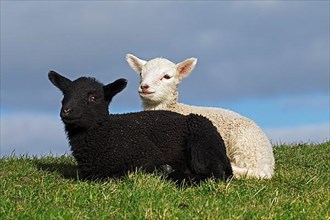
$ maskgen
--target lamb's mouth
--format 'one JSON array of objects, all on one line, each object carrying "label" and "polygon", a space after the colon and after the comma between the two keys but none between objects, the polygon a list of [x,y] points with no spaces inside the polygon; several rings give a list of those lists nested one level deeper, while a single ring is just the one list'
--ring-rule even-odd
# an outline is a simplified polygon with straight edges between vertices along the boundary
[{"label": "lamb's mouth", "polygon": [[145,92],[139,91],[139,95],[142,96],[149,96],[155,93],[156,92]]},{"label": "lamb's mouth", "polygon": [[79,121],[81,117],[74,117],[76,118],[68,117],[61,117],[62,121],[66,124],[75,124]]}]

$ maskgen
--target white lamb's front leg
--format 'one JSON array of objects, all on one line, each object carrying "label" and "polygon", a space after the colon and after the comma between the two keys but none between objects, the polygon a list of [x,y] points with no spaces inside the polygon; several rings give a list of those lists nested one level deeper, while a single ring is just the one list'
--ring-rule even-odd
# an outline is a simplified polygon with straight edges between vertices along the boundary
[{"label": "white lamb's front leg", "polygon": [[238,179],[243,178],[253,178],[264,179],[268,179],[272,178],[273,172],[271,169],[260,170],[256,170],[245,168],[234,166],[232,166],[233,171],[234,175],[234,177]]}]

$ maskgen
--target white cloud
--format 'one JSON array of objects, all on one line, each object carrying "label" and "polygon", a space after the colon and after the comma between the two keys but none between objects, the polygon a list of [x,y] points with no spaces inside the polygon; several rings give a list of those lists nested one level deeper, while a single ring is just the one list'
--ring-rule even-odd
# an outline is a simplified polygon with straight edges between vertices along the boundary
[{"label": "white cloud", "polygon": [[[317,65],[321,65],[325,63],[329,63],[329,38],[321,38],[313,40],[306,50],[305,56],[306,62],[309,62],[314,63]],[[328,22],[328,26],[329,28],[329,24]]]},{"label": "white cloud", "polygon": [[279,1],[233,1],[232,5],[235,10],[244,12],[248,10],[260,10],[264,12],[268,12],[277,8],[281,5]]},{"label": "white cloud", "polygon": [[70,151],[62,123],[58,117],[45,115],[25,114],[17,113],[19,114],[13,114],[1,116],[1,143],[0,147],[1,151],[1,156],[9,156],[13,151],[17,155],[27,154],[30,155],[48,155],[49,153],[58,154],[63,154]]},{"label": "white cloud", "polygon": [[265,129],[265,131],[273,144],[277,145],[278,144],[286,144],[309,143],[321,143],[330,140],[330,124],[328,123],[324,123],[320,124],[306,125],[299,126],[287,127],[271,128]]}]

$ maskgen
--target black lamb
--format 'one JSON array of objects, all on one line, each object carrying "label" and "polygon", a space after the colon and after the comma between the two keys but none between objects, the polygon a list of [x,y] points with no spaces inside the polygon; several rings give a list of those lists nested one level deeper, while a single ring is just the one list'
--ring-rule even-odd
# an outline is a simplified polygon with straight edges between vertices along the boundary
[{"label": "black lamb", "polygon": [[137,169],[141,169],[146,172],[153,172],[157,169],[171,170],[168,174],[168,178],[177,181],[199,182],[208,178],[227,179],[232,176],[232,169],[226,154],[224,142],[211,122],[202,116],[191,114],[187,116],[167,111],[147,111],[123,114],[109,114],[109,105],[113,97],[127,86],[127,79],[119,79],[107,85],[102,84],[93,78],[81,77],[73,81],[51,70],[48,75],[51,82],[62,91],[64,96],[60,113],[71,147],[72,153],[76,160],[80,174],[83,179],[92,180],[119,177]]}]

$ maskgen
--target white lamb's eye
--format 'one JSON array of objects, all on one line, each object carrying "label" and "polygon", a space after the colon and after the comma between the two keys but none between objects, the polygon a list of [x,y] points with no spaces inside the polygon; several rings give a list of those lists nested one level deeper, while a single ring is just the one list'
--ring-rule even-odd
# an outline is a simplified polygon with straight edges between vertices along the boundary
[{"label": "white lamb's eye", "polygon": [[163,77],[163,79],[170,79],[172,77],[170,76],[167,74],[166,73]]}]

